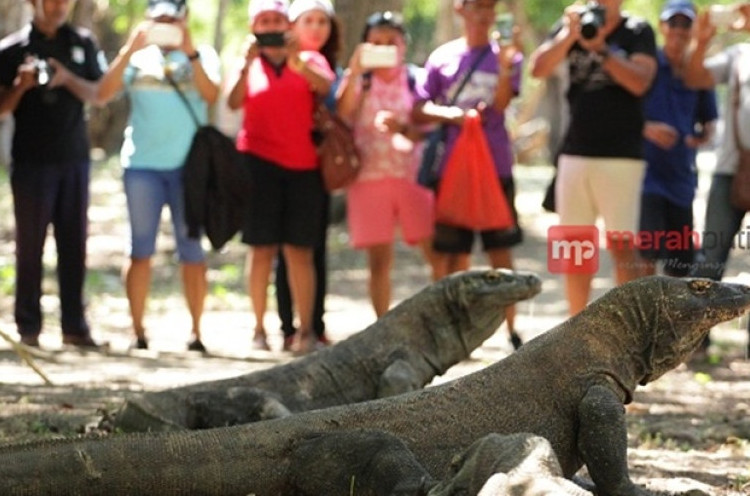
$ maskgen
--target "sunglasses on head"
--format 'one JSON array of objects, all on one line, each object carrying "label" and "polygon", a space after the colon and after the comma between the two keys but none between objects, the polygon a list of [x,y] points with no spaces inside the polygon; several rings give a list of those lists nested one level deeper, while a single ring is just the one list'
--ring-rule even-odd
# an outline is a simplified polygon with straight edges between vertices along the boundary
[{"label": "sunglasses on head", "polygon": [[683,16],[675,16],[668,19],[667,23],[670,28],[674,28],[691,29],[693,22],[690,18]]}]

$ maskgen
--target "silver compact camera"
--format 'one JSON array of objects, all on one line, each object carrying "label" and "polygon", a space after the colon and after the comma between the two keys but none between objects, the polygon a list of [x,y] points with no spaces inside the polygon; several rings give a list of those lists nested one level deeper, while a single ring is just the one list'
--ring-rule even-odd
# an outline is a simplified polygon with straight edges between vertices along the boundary
[{"label": "silver compact camera", "polygon": [[394,45],[376,45],[368,43],[364,44],[360,52],[360,63],[362,67],[366,69],[381,68],[390,68],[398,66],[398,48]]},{"label": "silver compact camera", "polygon": [[175,25],[170,23],[154,22],[149,28],[146,35],[146,43],[156,45],[162,47],[177,47],[183,44],[183,34],[181,29]]},{"label": "silver compact camera", "polygon": [[52,78],[54,74],[54,70],[45,59],[40,59],[38,58],[33,61],[33,65],[35,73],[36,81],[39,86],[44,86],[48,85]]}]

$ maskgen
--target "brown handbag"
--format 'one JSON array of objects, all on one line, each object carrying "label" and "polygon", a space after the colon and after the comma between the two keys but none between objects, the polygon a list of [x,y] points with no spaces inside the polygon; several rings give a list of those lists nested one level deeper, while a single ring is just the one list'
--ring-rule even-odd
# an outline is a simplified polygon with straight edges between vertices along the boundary
[{"label": "brown handbag", "polygon": [[318,147],[321,173],[325,189],[330,192],[343,188],[351,184],[356,178],[362,165],[354,143],[354,138],[351,128],[334,113],[330,111],[322,100],[318,102],[314,114],[314,125],[320,140]]},{"label": "brown handbag", "polygon": [[731,182],[730,199],[730,204],[735,208],[742,211],[750,211],[750,149],[745,148],[741,142],[739,134],[739,123],[738,114],[740,110],[740,90],[739,65],[735,72],[735,88],[733,94],[733,132],[736,148],[738,152],[738,159],[737,168]]}]

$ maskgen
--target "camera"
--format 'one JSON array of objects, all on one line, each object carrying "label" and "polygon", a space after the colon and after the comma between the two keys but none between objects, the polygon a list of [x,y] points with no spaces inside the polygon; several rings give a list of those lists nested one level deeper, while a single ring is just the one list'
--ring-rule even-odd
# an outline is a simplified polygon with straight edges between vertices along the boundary
[{"label": "camera", "polygon": [[256,38],[258,46],[263,47],[284,47],[286,44],[286,37],[285,32],[277,32],[253,33]]},{"label": "camera", "polygon": [[54,69],[48,63],[45,59],[34,59],[33,66],[35,70],[36,81],[39,86],[46,86],[51,80],[54,74]]},{"label": "camera", "polygon": [[162,47],[177,47],[183,44],[183,34],[181,29],[177,26],[170,23],[158,22],[154,22],[148,30],[146,36],[146,43],[156,45]]},{"label": "camera", "polygon": [[582,11],[580,17],[580,32],[582,37],[588,40],[596,37],[600,29],[604,24],[606,11],[605,7],[596,2],[588,2]]},{"label": "camera", "polygon": [[398,65],[398,53],[396,45],[377,45],[365,43],[360,52],[360,63],[362,67],[366,69],[377,68],[391,68]]},{"label": "camera", "polygon": [[728,30],[742,15],[735,5],[711,5],[709,9],[709,18],[712,25],[718,30]]}]

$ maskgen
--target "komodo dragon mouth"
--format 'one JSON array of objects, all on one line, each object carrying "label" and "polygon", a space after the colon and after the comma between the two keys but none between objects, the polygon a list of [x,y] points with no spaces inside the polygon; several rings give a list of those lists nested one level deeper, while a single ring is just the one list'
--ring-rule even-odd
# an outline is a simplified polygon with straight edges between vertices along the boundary
[{"label": "komodo dragon mouth", "polygon": [[740,316],[750,310],[750,287],[739,284],[717,282],[707,279],[681,279],[665,277],[660,289],[661,294],[656,297],[656,312],[653,341],[649,346],[648,370],[639,382],[642,386],[656,379],[688,358],[698,347],[713,326]]}]

